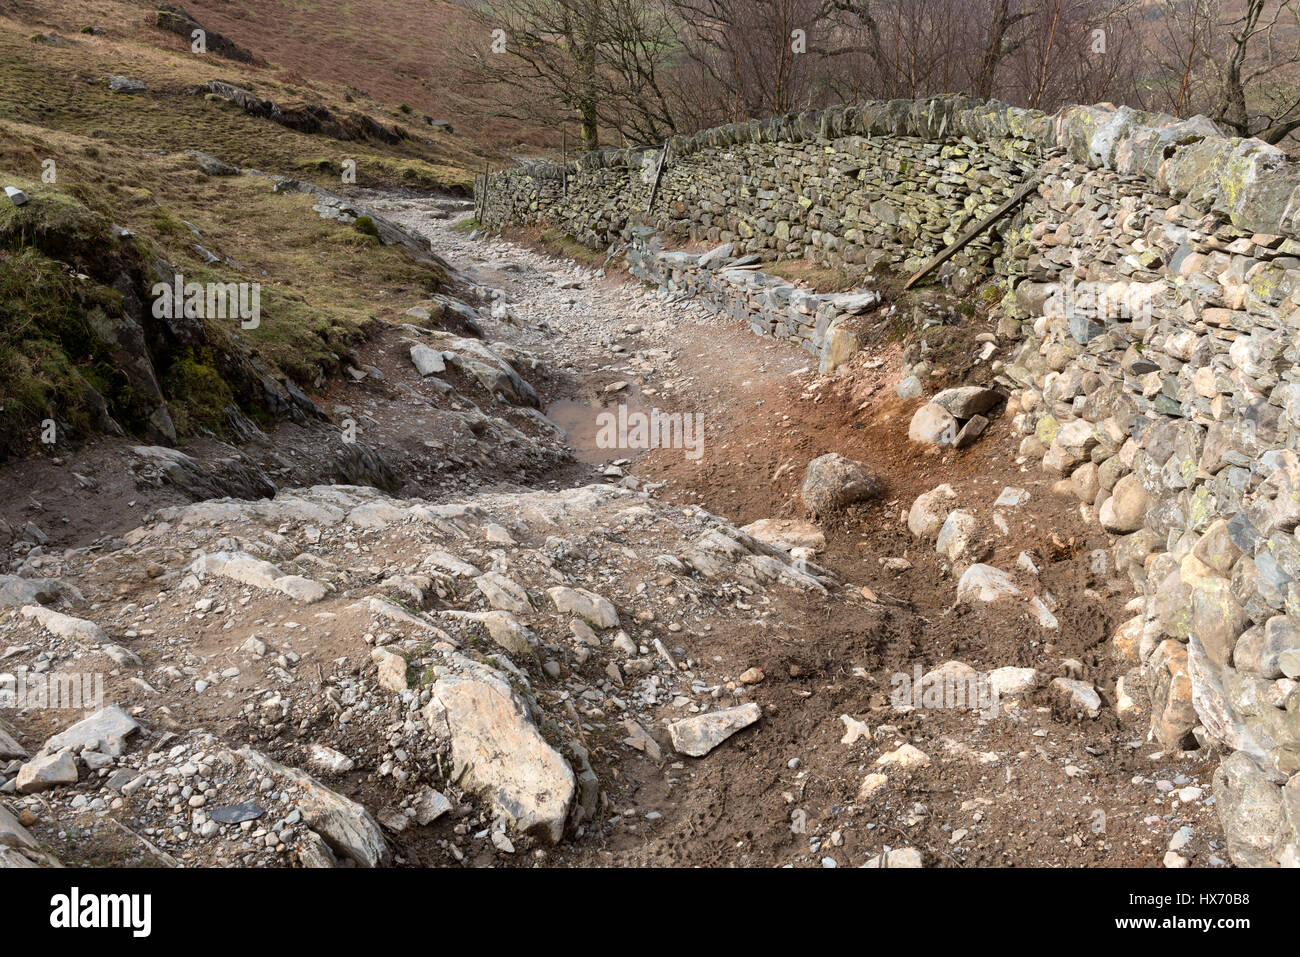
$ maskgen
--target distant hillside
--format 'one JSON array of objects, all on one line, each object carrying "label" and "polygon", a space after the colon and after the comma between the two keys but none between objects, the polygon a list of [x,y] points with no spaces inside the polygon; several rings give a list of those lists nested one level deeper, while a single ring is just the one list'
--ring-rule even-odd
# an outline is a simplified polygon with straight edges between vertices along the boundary
[{"label": "distant hillside", "polygon": [[[357,185],[467,193],[483,158],[459,133],[425,123],[421,115],[324,81],[291,77],[254,50],[252,61],[192,52],[181,35],[158,28],[154,6],[121,0],[96,0],[78,5],[20,0],[0,12],[0,184],[22,190],[30,199],[21,206],[0,197],[0,460],[41,447],[32,424],[54,417],[68,437],[120,432],[166,442],[225,429],[240,416],[275,418],[307,405],[300,390],[317,390],[344,370],[380,319],[392,319],[448,286],[441,264],[383,240],[372,218],[322,218],[316,196],[292,186],[275,192],[266,176],[237,176],[237,166],[282,175],[337,191],[352,189],[341,173],[355,168]],[[178,273],[198,283],[259,283],[265,321],[249,328],[223,314],[195,323],[158,323],[148,308],[156,280],[172,282]],[[243,32],[199,20],[228,39],[228,53],[249,46]]]},{"label": "distant hillside", "polygon": [[462,81],[455,63],[470,39],[471,23],[463,5],[447,0],[190,0],[180,5],[205,26],[218,31],[268,62],[284,80],[304,79],[348,86],[392,110],[403,104],[434,119],[452,123],[458,134],[479,148],[507,151],[546,143],[546,137],[515,122],[485,115],[484,104]]}]

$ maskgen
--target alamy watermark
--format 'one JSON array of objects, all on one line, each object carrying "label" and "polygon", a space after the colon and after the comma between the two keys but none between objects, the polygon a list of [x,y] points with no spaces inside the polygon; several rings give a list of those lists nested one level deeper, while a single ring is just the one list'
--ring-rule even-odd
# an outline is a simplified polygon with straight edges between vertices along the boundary
[{"label": "alamy watermark", "polygon": [[596,419],[597,429],[596,444],[599,449],[648,450],[667,448],[684,449],[687,460],[696,461],[702,458],[704,450],[704,413],[668,413],[654,408],[647,412],[630,411],[625,404],[619,404],[616,412],[606,411],[598,414]]},{"label": "alamy watermark", "polygon": [[891,677],[891,705],[898,709],[917,709],[936,710],[940,709],[979,710],[985,719],[998,716],[998,696],[987,675],[976,672],[963,673],[937,672],[923,674],[921,666],[917,664],[910,675],[905,672],[895,672]]},{"label": "alamy watermark", "polygon": [[1058,286],[1044,303],[1044,314],[1053,317],[1095,319],[1104,321],[1127,320],[1142,326],[1148,325],[1152,317],[1152,300],[1156,293],[1155,284],[1129,283],[1109,283],[1069,279]]},{"label": "alamy watermark", "polygon": [[16,675],[0,675],[0,710],[70,710],[93,711],[102,709],[105,699],[103,674],[67,672],[36,673],[23,670]]},{"label": "alamy watermark", "polygon": [[239,319],[243,330],[257,329],[260,324],[260,283],[186,283],[182,274],[177,273],[171,283],[159,282],[152,287],[154,317],[161,319],[189,318],[206,319]]}]

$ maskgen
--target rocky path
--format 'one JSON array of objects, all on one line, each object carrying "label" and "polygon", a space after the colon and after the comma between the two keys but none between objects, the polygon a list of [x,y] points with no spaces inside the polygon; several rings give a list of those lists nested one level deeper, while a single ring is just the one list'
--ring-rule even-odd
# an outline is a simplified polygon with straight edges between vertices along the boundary
[{"label": "rocky path", "polygon": [[[863,354],[844,375],[820,378],[807,357],[702,308],[506,241],[471,239],[421,201],[377,200],[376,207],[427,236],[473,283],[482,341],[391,323],[358,360],[361,377],[323,398],[336,416],[354,415],[378,448],[401,448],[412,464],[402,496],[346,484],[282,490],[271,500],[152,501],[129,531],[64,551],[28,550],[0,627],[0,671],[10,676],[97,671],[113,706],[83,722],[57,710],[5,712],[0,738],[0,857],[117,863],[372,865],[572,864],[906,866],[1222,864],[1203,755],[1164,753],[1145,740],[1144,690],[1117,687],[1109,640],[1133,612],[1125,583],[1095,557],[1107,542],[1045,475],[1015,461],[1016,439],[999,419],[972,449],[927,453],[905,436],[915,403],[896,398],[897,350]],[[598,416],[623,410],[698,420],[704,439],[644,451],[629,434],[606,442]],[[840,497],[856,475],[861,497],[811,523],[805,507],[818,490]],[[952,691],[993,687],[998,700],[952,701]],[[528,403],[535,400],[568,434],[556,438]],[[916,697],[897,697],[898,677],[919,678]],[[577,464],[553,454],[562,437],[576,450]]]},{"label": "rocky path", "polygon": [[[740,675],[763,674],[753,696],[765,704],[765,721],[749,740],[697,762],[642,762],[626,769],[620,820],[596,860],[641,863],[860,863],[899,846],[919,849],[934,864],[1223,864],[1204,756],[1165,754],[1144,740],[1143,689],[1117,689],[1109,638],[1135,605],[1124,581],[1096,561],[1108,544],[1072,501],[1052,492],[1050,478],[1015,461],[1015,441],[1004,426],[963,454],[929,455],[905,437],[914,404],[898,402],[892,386],[900,377],[897,349],[884,348],[860,359],[854,373],[832,381],[818,376],[807,356],[688,301],[674,301],[635,282],[605,279],[508,241],[476,240],[416,214],[407,221],[458,262],[481,266],[480,282],[502,291],[529,347],[570,372],[580,397],[551,406],[583,455],[614,477],[624,470],[668,501],[700,504],[738,524],[774,519],[797,524],[805,515],[798,488],[810,459],[834,451],[864,462],[885,480],[889,501],[810,532],[821,562],[847,584],[838,597],[787,598],[760,627],[735,627],[709,643],[718,677],[727,687],[744,687]],[[593,415],[620,403],[702,414],[707,452],[695,460],[675,448],[644,452],[591,449]],[[996,721],[956,709],[900,711],[889,702],[894,675],[922,671],[998,673],[1011,703]],[[974,558],[1015,573],[1026,602],[1010,616],[957,603],[958,577]],[[914,502],[942,482],[952,490],[936,497],[937,522],[956,508],[970,521],[970,543],[933,542],[937,526],[917,535]],[[888,757],[914,745],[921,753],[914,768]],[[1096,713],[1072,693],[1097,688]]]}]

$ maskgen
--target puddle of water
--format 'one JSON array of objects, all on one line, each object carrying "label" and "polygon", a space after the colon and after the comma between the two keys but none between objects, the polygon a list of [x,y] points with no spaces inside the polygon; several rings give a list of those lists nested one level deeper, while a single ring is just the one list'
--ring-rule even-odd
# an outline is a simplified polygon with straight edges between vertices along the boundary
[{"label": "puddle of water", "polygon": [[602,465],[618,459],[633,459],[643,450],[601,447],[598,441],[601,425],[599,418],[602,413],[617,414],[619,405],[626,406],[629,413],[649,411],[635,385],[630,385],[625,389],[612,395],[589,399],[562,399],[550,404],[544,412],[565,434],[567,443],[573,450],[578,461],[594,465]]}]

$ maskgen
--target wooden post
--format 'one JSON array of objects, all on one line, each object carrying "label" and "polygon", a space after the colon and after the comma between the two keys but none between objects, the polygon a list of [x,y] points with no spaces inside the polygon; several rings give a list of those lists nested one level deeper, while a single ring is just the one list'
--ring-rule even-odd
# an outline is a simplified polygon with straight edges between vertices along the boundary
[{"label": "wooden post", "polygon": [[903,289],[908,290],[918,281],[951,257],[1027,197],[1037,186],[1044,172],[1041,169],[1019,187],[1014,194],[985,218],[961,236],[953,243],[934,257],[908,279]]},{"label": "wooden post", "polygon": [[479,227],[483,227],[487,209],[487,201],[489,177],[489,162],[485,159],[483,175],[483,183],[480,195],[480,207],[477,219]]},{"label": "wooden post", "polygon": [[651,212],[665,164],[668,147],[668,143],[665,142],[658,164],[652,186],[648,203],[646,209],[647,214]]},{"label": "wooden post", "polygon": [[567,127],[562,127],[562,198],[567,198]]}]

